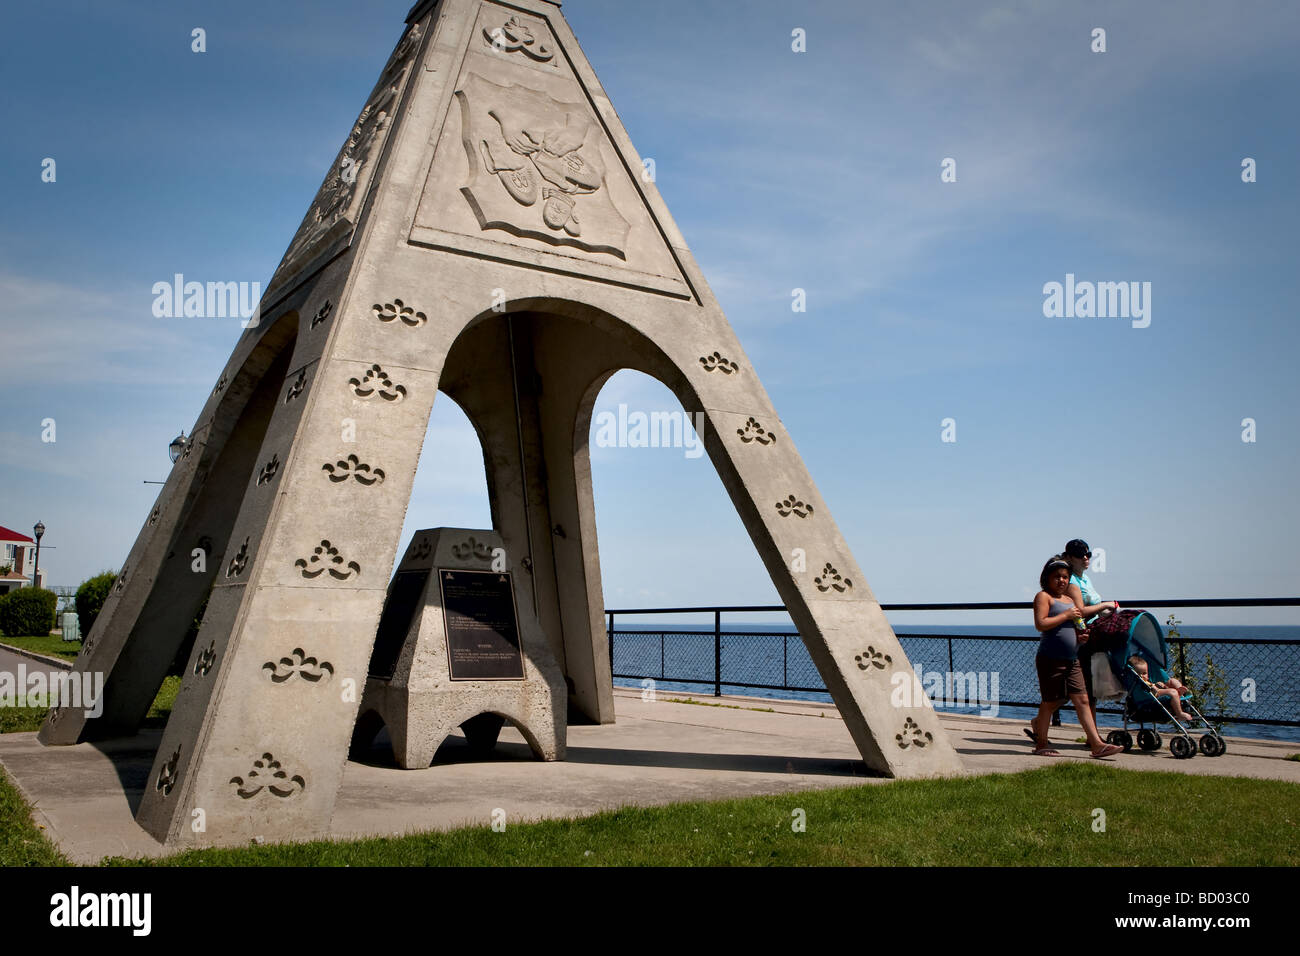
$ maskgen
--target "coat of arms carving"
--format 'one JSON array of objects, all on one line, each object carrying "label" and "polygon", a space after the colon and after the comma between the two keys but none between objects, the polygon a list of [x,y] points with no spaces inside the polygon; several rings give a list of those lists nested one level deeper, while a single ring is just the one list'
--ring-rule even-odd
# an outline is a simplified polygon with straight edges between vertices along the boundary
[{"label": "coat of arms carving", "polygon": [[602,129],[582,104],[560,102],[545,94],[516,85],[504,88],[472,73],[456,94],[461,107],[463,142],[470,162],[470,179],[462,190],[483,229],[501,229],[513,234],[624,258],[629,222],[616,210],[606,187],[606,171],[601,149]]}]

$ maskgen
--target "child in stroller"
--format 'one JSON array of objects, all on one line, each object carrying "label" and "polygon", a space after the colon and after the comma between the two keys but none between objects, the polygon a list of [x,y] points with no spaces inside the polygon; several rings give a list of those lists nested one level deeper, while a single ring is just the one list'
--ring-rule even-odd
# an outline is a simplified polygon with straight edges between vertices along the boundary
[{"label": "child in stroller", "polygon": [[[1155,618],[1148,611],[1139,611],[1131,620],[1122,639],[1103,652],[1110,671],[1123,687],[1118,690],[1125,695],[1123,728],[1110,731],[1106,742],[1122,746],[1127,753],[1134,744],[1134,736],[1129,729],[1131,723],[1137,723],[1136,743],[1143,752],[1159,750],[1163,740],[1155,726],[1165,721],[1173,721],[1169,750],[1175,758],[1190,758],[1199,752],[1207,756],[1219,756],[1226,752],[1226,744],[1217,727],[1209,722],[1193,702],[1185,685],[1173,678],[1168,646],[1164,634]],[[1203,724],[1205,729],[1198,743],[1189,731],[1195,724]]]},{"label": "child in stroller", "polygon": [[1153,696],[1168,698],[1170,712],[1180,723],[1191,724],[1195,722],[1193,717],[1183,710],[1181,700],[1184,695],[1191,696],[1186,686],[1176,678],[1170,676],[1167,681],[1151,681],[1148,676],[1149,670],[1147,662],[1141,655],[1135,654],[1129,658],[1128,663],[1136,673],[1139,680]]}]

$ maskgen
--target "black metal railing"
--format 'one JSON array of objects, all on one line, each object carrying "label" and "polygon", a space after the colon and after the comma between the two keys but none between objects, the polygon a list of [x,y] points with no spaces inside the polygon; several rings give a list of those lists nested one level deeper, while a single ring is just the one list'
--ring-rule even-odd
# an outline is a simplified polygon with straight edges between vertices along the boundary
[{"label": "black metal railing", "polygon": [[[785,613],[782,605],[606,609],[612,677],[712,687],[714,696],[721,696],[724,688],[807,693],[828,693],[796,630],[763,631],[723,628],[723,614]],[[1190,637],[1169,633],[1175,674],[1197,681],[1198,703],[1209,717],[1235,723],[1300,727],[1300,639]],[[897,634],[921,684],[938,705],[988,707],[992,705],[1036,707],[1040,701],[1032,647],[1039,637],[1008,634],[973,635],[936,632]],[[1146,609],[1300,607],[1300,598],[1120,601],[1121,606]],[[618,628],[616,616],[678,615],[710,614],[712,628]],[[974,604],[886,604],[883,611],[936,611],[1031,610],[1030,602],[994,602]],[[1117,706],[1101,706],[1101,713],[1122,713]]]}]

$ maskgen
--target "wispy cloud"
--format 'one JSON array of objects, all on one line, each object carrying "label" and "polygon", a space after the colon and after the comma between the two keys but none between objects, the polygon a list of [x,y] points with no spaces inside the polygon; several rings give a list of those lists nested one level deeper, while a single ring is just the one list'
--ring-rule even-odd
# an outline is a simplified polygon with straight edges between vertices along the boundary
[{"label": "wispy cloud", "polygon": [[[150,310],[153,299],[149,286],[127,293],[9,274],[0,274],[0,322],[4,347],[0,351],[0,376],[9,388],[16,383],[52,382],[82,386],[98,384],[133,385],[194,385],[202,387],[212,368],[219,368],[239,332],[239,319],[155,318]],[[229,338],[231,344],[222,349],[220,338]],[[172,281],[170,275],[157,281]]]}]

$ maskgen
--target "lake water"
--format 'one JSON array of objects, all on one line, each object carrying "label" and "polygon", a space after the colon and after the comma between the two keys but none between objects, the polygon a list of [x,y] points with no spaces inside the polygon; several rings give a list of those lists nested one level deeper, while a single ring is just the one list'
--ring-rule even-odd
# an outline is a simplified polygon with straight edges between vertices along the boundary
[{"label": "lake water", "polygon": [[[936,709],[945,712],[1028,719],[1037,708],[989,701],[1037,702],[1039,695],[1034,660],[1038,635],[1030,625],[897,625],[894,629],[926,690],[940,686],[949,672],[984,674],[984,705],[954,705],[935,699]],[[1239,717],[1300,721],[1300,626],[1199,626],[1182,626],[1184,661],[1192,674],[1204,676],[1208,659],[1224,678],[1227,708]],[[723,624],[722,667],[724,694],[831,702],[807,652],[789,624]],[[713,692],[714,646],[712,626],[654,623],[627,624],[616,618],[614,672],[654,677],[658,691]],[[1227,721],[1220,726],[1225,735],[1300,742],[1300,728]],[[1122,727],[1121,715],[1101,712],[1098,723],[1104,727]],[[787,684],[808,690],[745,687],[741,684]],[[948,639],[916,636],[935,633],[952,634],[950,666]],[[639,678],[615,679],[617,685],[641,687]],[[1065,723],[1075,722],[1071,708],[1061,710]],[[660,631],[691,630],[691,635],[668,633],[661,643]],[[1177,662],[1177,644],[1170,643],[1171,658]]]}]

